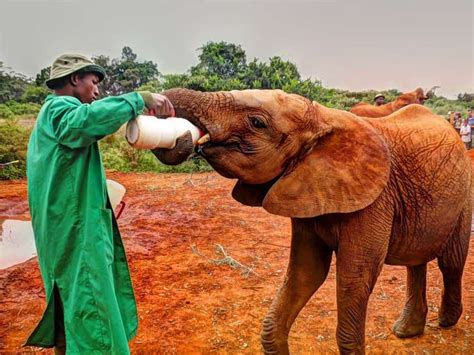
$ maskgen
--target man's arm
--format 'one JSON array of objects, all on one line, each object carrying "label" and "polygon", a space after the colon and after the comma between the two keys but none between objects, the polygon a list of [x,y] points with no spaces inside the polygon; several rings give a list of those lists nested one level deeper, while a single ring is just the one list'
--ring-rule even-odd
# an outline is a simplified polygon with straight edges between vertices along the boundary
[{"label": "man's arm", "polygon": [[74,149],[87,146],[98,140],[104,136],[115,132],[126,122],[138,115],[144,110],[145,104],[140,94],[136,93],[130,93],[114,97],[109,97],[96,101],[91,104],[81,104],[80,102],[62,101],[52,104],[50,108],[52,116],[52,125],[54,133],[59,143]]}]

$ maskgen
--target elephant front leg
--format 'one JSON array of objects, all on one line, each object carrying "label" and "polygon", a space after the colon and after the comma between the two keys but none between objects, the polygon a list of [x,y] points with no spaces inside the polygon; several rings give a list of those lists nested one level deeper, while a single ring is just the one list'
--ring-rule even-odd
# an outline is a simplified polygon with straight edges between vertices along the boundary
[{"label": "elephant front leg", "polygon": [[404,309],[399,318],[395,323],[393,327],[393,331],[398,337],[403,338],[411,337],[419,335],[423,333],[428,309],[426,299],[426,264],[412,267],[407,267],[407,284],[406,301]]},{"label": "elephant front leg", "polygon": [[365,220],[361,220],[347,229],[342,226],[343,232],[339,239],[339,245],[336,253],[337,257],[337,304],[338,308],[337,343],[341,354],[365,354],[365,326],[367,307],[369,298],[385,260],[390,232],[388,228],[384,231],[377,230],[377,226],[369,223]]},{"label": "elephant front leg", "polygon": [[285,354],[289,353],[288,344],[288,335],[292,325],[298,314],[309,299],[325,280],[330,267],[332,252],[314,233],[314,223],[312,219],[292,219],[292,237],[290,259],[284,283],[278,292],[263,322],[263,329],[260,337],[265,354]]}]

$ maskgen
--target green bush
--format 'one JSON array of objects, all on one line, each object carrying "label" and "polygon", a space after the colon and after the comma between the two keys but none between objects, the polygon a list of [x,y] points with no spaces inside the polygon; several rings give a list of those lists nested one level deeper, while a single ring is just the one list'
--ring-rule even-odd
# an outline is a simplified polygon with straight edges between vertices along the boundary
[{"label": "green bush", "polygon": [[[103,162],[105,169],[111,169],[128,172],[180,173],[203,172],[213,170],[206,161],[197,156],[193,156],[187,161],[177,166],[168,166],[161,163],[150,151],[140,150],[130,147],[124,138],[120,134],[116,133],[103,139],[99,144]],[[27,129],[12,121],[8,121],[0,126],[0,163],[5,163],[18,160],[20,162],[0,168],[0,180],[18,179],[26,177],[26,160],[27,146],[31,129]]]},{"label": "green bush", "polygon": [[427,100],[426,105],[428,107],[435,113],[443,116],[447,118],[448,111],[460,112],[464,119],[467,115],[467,110],[474,106],[474,105],[469,103],[470,102],[465,102],[457,100],[450,100],[443,97],[436,97],[436,95],[433,99]]},{"label": "green bush", "polygon": [[19,160],[19,163],[8,165],[0,168],[0,180],[4,180],[24,178],[26,175],[26,158],[27,146],[31,130],[12,122],[8,122],[4,124],[0,124],[0,163],[7,163],[12,161]]},{"label": "green bush", "polygon": [[136,89],[136,91],[148,91],[154,93],[158,93],[162,91],[163,91],[163,87],[160,81],[158,80],[153,80],[143,85]]},{"label": "green bush", "polygon": [[42,104],[44,101],[47,95],[51,93],[46,87],[39,86],[33,85],[28,85],[25,91],[21,97],[21,101],[24,103],[31,103]]},{"label": "green bush", "polygon": [[6,106],[12,111],[14,115],[31,115],[36,116],[39,112],[41,108],[41,104],[31,103],[22,103],[15,101],[10,101],[6,102]]},{"label": "green bush", "polygon": [[14,113],[12,111],[8,106],[4,104],[0,104],[0,118],[3,118],[7,119],[12,118],[14,117]]},{"label": "green bush", "polygon": [[141,150],[131,147],[126,141],[122,134],[117,133],[103,139],[99,143],[103,163],[105,168],[128,172],[146,172],[169,173],[185,173],[211,171],[213,170],[207,162],[198,156],[193,156],[185,162],[177,166],[170,166],[162,164],[149,150]]}]

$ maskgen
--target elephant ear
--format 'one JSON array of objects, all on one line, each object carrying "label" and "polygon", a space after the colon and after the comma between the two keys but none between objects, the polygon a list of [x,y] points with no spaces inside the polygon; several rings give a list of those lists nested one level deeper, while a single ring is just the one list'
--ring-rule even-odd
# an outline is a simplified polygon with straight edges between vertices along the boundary
[{"label": "elephant ear", "polygon": [[311,152],[307,155],[289,171],[284,174],[270,189],[264,199],[262,205],[268,212],[279,215],[296,218],[308,218],[333,213],[348,213],[365,208],[376,200],[387,184],[390,172],[390,154],[384,138],[368,123],[364,120],[351,114],[337,111],[336,117],[329,122],[333,127],[332,131],[317,141]]}]

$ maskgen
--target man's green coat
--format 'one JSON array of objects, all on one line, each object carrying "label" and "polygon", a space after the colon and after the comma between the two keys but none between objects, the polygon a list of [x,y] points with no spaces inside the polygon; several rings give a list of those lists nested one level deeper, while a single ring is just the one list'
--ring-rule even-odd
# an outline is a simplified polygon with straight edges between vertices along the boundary
[{"label": "man's green coat", "polygon": [[56,297],[60,296],[64,311],[64,321],[67,353],[106,353],[121,354],[129,352],[128,342],[137,332],[137,311],[126,256],[113,212],[110,208],[106,187],[106,181],[97,142],[102,137],[117,131],[123,124],[142,112],[145,103],[139,93],[131,93],[120,96],[110,97],[84,105],[75,97],[50,95],[41,109],[29,141],[27,159],[28,197],[39,262],[46,293],[46,310],[39,324],[25,344],[46,347],[55,346],[55,318],[59,312]]}]

